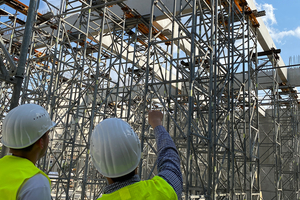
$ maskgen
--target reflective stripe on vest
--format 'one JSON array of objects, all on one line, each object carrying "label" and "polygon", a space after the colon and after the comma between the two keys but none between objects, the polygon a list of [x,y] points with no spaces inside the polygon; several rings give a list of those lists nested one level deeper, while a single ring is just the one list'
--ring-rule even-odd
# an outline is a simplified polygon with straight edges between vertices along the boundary
[{"label": "reflective stripe on vest", "polygon": [[155,177],[149,180],[143,181],[138,182],[131,185],[129,185],[118,190],[110,194],[104,194],[97,200],[107,200],[105,199],[112,200],[121,200],[136,199],[163,200],[177,200],[177,195],[175,191],[172,186],[167,183],[164,179],[158,176],[155,176]]},{"label": "reflective stripe on vest", "polygon": [[49,181],[50,186],[51,184],[49,177],[43,172],[35,166],[32,162],[27,159],[9,155],[8,155],[0,159],[0,200],[16,200],[18,191],[23,182],[28,179],[39,173],[43,174]]}]

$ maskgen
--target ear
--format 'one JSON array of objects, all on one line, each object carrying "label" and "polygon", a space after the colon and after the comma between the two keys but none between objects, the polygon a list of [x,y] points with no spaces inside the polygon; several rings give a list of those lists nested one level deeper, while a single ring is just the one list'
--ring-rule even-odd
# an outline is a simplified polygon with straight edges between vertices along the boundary
[{"label": "ear", "polygon": [[105,177],[107,179],[108,183],[109,184],[115,183],[114,182],[111,178]]},{"label": "ear", "polygon": [[36,143],[37,143],[39,148],[42,149],[44,148],[44,144],[43,137],[39,139]]}]

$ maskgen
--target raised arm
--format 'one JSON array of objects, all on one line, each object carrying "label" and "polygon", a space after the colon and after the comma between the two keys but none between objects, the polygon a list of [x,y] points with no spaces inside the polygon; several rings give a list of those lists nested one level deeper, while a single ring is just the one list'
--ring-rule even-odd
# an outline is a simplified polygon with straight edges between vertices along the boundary
[{"label": "raised arm", "polygon": [[182,175],[180,168],[180,159],[175,145],[172,139],[169,134],[166,130],[162,125],[162,121],[163,115],[160,111],[155,111],[153,110],[148,112],[148,121],[154,130],[157,145],[158,155],[157,161],[158,175],[167,181],[174,189],[179,199],[181,199],[181,195],[183,186]]}]

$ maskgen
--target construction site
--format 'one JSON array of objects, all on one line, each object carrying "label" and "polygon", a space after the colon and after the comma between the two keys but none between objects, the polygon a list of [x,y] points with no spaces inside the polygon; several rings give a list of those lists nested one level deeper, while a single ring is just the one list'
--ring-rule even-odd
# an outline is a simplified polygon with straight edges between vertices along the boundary
[{"label": "construction site", "polygon": [[[300,64],[285,65],[262,19],[266,11],[258,10],[252,0],[61,0],[54,4],[46,0],[33,0],[27,5],[17,0],[0,0],[0,130],[4,118],[11,109],[21,104],[34,103],[43,106],[57,125],[50,133],[50,142],[45,156],[36,165],[50,177],[52,199],[96,199],[100,197],[108,181],[94,168],[90,155],[90,135],[97,124],[107,118],[117,117],[127,121],[138,135],[142,145],[142,157],[137,171],[143,181],[157,175],[157,150],[153,130],[148,123],[147,114],[149,110],[161,110],[164,115],[163,124],[173,139],[180,155],[183,178],[182,200],[222,199],[241,200],[300,200],[299,166],[300,148],[298,107],[300,100],[297,89],[300,85]],[[1,157],[8,153],[8,148],[0,143]],[[40,3],[47,4],[46,12],[38,9]]]}]

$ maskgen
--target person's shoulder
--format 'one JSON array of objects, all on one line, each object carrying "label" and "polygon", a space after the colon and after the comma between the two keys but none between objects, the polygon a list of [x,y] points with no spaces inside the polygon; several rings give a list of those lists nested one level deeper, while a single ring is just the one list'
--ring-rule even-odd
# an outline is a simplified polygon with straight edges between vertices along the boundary
[{"label": "person's shoulder", "polygon": [[31,200],[40,199],[49,200],[51,199],[51,195],[50,186],[48,179],[43,174],[39,173],[38,173],[23,183],[23,184],[19,189],[17,197],[18,200],[20,199],[25,200]]},{"label": "person's shoulder", "polygon": [[36,188],[49,187],[49,182],[47,178],[42,174],[40,173],[38,173],[32,177],[25,182],[23,186],[24,187],[32,188]]},{"label": "person's shoulder", "polygon": [[40,182],[45,181],[46,183],[46,180],[49,184],[49,182],[46,176],[41,173],[38,173],[31,178],[32,179],[36,181],[42,181]]}]

